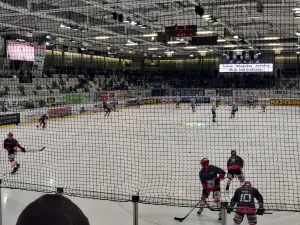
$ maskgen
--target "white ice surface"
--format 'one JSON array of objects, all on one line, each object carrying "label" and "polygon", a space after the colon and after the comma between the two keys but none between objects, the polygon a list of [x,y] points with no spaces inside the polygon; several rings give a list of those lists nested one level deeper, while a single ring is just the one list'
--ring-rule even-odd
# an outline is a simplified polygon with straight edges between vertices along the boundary
[{"label": "white ice surface", "polygon": [[[200,167],[199,163],[201,158],[208,157],[213,164],[225,169],[227,160],[231,149],[235,149],[245,159],[245,166],[244,171],[248,180],[261,191],[269,208],[290,209],[299,209],[300,171],[299,172],[300,153],[299,149],[300,143],[300,116],[299,109],[295,107],[268,107],[267,113],[261,113],[258,108],[251,110],[241,106],[234,119],[230,119],[230,106],[222,106],[217,109],[217,123],[213,124],[211,120],[211,105],[200,105],[193,114],[189,105],[181,105],[181,109],[176,110],[174,105],[143,106],[139,109],[133,108],[123,109],[118,112],[112,112],[109,118],[100,113],[50,121],[46,130],[38,130],[35,124],[0,129],[0,137],[5,138],[8,131],[14,132],[21,145],[25,146],[28,152],[24,154],[18,152],[17,160],[21,165],[20,171],[13,176],[9,174],[10,169],[5,150],[0,151],[1,162],[0,167],[5,186],[11,186],[24,189],[47,191],[53,191],[57,187],[63,187],[67,193],[97,198],[130,199],[133,194],[139,193],[143,201],[170,204],[193,204],[198,201],[201,193],[198,175]],[[229,200],[232,195],[234,189],[239,187],[235,179],[229,194],[223,193],[222,200]],[[38,153],[29,151],[40,149],[45,146],[45,151]],[[222,182],[223,190],[226,183]]]}]

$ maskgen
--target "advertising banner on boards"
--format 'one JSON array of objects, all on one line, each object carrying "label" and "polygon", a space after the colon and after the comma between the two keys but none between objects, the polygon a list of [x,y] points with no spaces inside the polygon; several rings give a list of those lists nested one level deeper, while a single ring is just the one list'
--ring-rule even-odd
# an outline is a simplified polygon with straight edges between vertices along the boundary
[{"label": "advertising banner on boards", "polygon": [[12,114],[6,114],[0,115],[0,126],[5,125],[16,124],[20,123],[20,113],[16,113]]}]

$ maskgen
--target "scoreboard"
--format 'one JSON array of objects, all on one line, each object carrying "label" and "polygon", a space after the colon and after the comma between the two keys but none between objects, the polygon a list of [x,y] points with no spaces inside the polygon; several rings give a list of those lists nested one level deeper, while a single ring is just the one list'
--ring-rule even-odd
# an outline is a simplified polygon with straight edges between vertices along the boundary
[{"label": "scoreboard", "polygon": [[197,30],[197,26],[195,25],[189,25],[179,26],[175,25],[177,26],[171,26],[165,27],[165,36],[166,38],[177,37],[191,37],[196,36]]}]

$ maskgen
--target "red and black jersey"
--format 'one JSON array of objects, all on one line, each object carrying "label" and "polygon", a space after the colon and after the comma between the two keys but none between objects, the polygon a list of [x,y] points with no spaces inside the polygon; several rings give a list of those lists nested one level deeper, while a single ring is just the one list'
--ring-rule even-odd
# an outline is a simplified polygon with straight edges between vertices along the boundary
[{"label": "red and black jersey", "polygon": [[206,168],[202,168],[200,172],[199,173],[200,180],[202,185],[205,190],[210,191],[220,188],[220,178],[224,178],[226,172],[218,167],[211,165],[210,165]]},{"label": "red and black jersey", "polygon": [[259,191],[255,188],[244,185],[236,190],[232,199],[231,200],[230,206],[233,207],[237,204],[237,207],[236,212],[238,213],[247,214],[251,214],[256,213],[255,203],[254,199],[255,200],[256,198],[259,204],[263,204],[263,198]]},{"label": "red and black jersey", "polygon": [[229,170],[238,169],[242,169],[244,165],[244,163],[243,159],[239,156],[235,155],[236,156],[232,156],[228,159],[227,166],[228,172]]},{"label": "red and black jersey", "polygon": [[39,120],[40,124],[41,123],[47,122],[45,121],[48,120],[48,117],[45,115],[43,115]]},{"label": "red and black jersey", "polygon": [[18,141],[16,139],[12,138],[6,138],[4,141],[4,148],[8,151],[12,150],[18,147],[20,149],[24,148],[23,147],[19,145]]}]

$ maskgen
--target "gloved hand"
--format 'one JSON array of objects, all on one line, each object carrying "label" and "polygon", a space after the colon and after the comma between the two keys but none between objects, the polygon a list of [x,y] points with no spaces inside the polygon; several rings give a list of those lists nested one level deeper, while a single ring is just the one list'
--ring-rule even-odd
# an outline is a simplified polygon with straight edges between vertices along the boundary
[{"label": "gloved hand", "polygon": [[21,152],[25,153],[26,151],[24,147],[23,149],[22,147]]},{"label": "gloved hand", "polygon": [[219,175],[219,179],[222,180],[224,179],[225,175],[226,174],[222,173]]},{"label": "gloved hand", "polygon": [[228,207],[227,210],[228,215],[229,214],[233,211],[233,207]]},{"label": "gloved hand", "polygon": [[265,210],[262,205],[260,206],[259,207],[257,210],[256,214],[259,215],[263,215],[265,211]]}]

